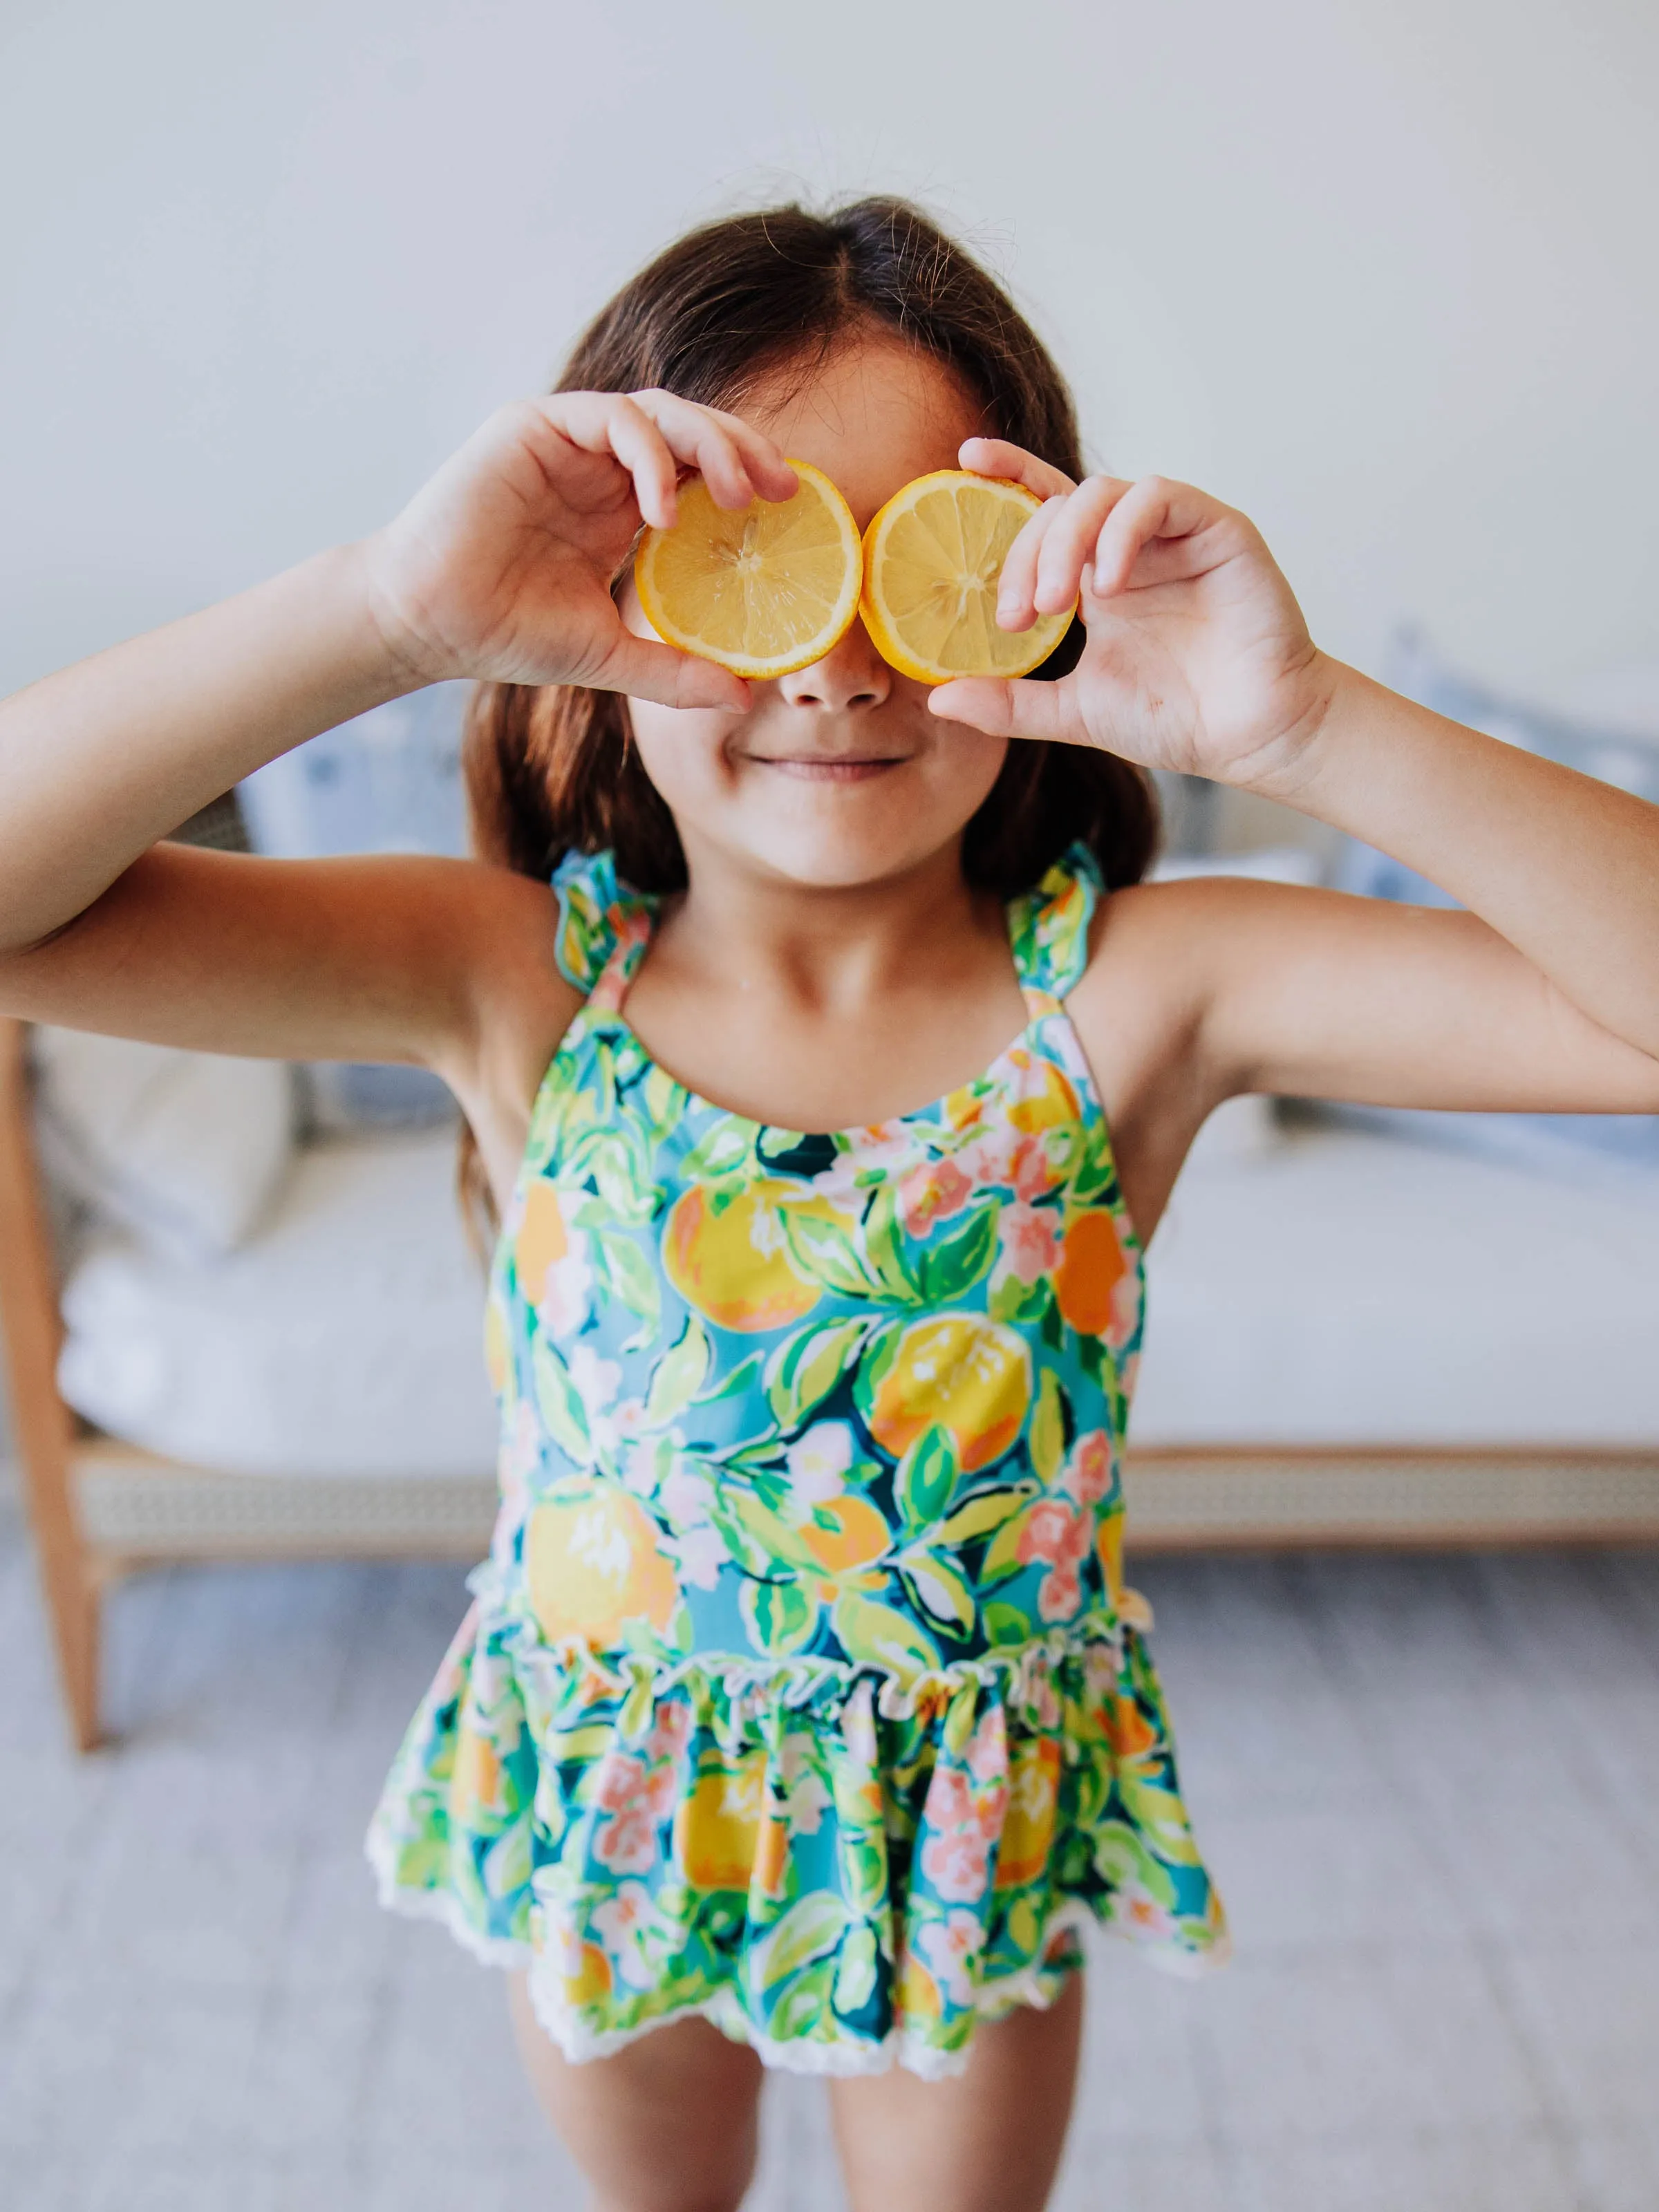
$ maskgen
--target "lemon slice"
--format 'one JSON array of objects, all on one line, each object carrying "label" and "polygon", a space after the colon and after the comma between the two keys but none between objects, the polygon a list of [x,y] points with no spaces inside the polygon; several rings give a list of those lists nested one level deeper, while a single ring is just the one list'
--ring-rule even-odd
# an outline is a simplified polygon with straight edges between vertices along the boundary
[{"label": "lemon slice", "polygon": [[1019,632],[1000,631],[994,623],[998,580],[1012,541],[1042,502],[1021,485],[959,471],[942,471],[920,477],[902,488],[873,517],[864,537],[864,583],[860,610],[868,634],[884,659],[902,673],[932,685],[969,676],[1013,678],[1025,674],[1049,656],[1071,623],[1074,609],[1038,618],[1031,629]]},{"label": "lemon slice", "polygon": [[717,663],[741,677],[761,679],[780,677],[823,658],[846,632],[857,612],[862,568],[860,543],[854,518],[834,483],[809,464],[790,460],[799,483],[795,495],[783,502],[753,501],[741,511],[720,509],[700,477],[679,488],[678,519],[672,530],[647,529],[636,553],[634,575],[644,613],[663,640],[683,651]]}]

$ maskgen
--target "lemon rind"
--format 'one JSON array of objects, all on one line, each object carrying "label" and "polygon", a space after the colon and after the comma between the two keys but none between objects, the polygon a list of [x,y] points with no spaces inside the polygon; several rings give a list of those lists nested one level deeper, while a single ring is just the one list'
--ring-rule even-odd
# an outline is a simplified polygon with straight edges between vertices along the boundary
[{"label": "lemon rind", "polygon": [[709,661],[746,680],[768,680],[799,671],[825,657],[844,636],[859,614],[864,579],[863,546],[854,518],[836,484],[813,465],[790,457],[788,465],[800,478],[811,481],[841,523],[843,544],[848,551],[847,574],[830,618],[800,649],[764,657],[721,652],[672,622],[663,608],[651,580],[655,544],[667,533],[651,528],[644,532],[635,556],[634,580],[646,617],[664,642],[690,656]]}]

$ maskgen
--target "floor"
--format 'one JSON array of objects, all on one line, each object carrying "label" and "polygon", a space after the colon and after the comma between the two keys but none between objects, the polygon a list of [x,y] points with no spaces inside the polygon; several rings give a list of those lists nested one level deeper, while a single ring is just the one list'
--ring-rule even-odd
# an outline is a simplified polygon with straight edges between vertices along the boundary
[{"label": "floor", "polygon": [[[1659,2203],[1659,1552],[1597,1555],[1209,1559],[1146,1564],[1139,1577],[1158,1608],[1158,1650],[1182,1733],[1188,1796],[1234,1917],[1239,1956],[1229,1972],[1192,1987],[1108,1950],[1091,1971],[1090,2039],[1078,2123],[1056,2202],[1063,2212],[1651,2212]],[[122,1745],[80,1764],[64,1751],[26,1551],[10,1519],[0,1533],[0,2199],[27,2212],[513,2212],[579,2206],[580,2194],[520,2083],[497,1980],[434,1929],[386,1918],[373,1906],[358,1837],[391,1749],[460,1608],[453,1571],[337,1566],[179,1572],[129,1586],[112,1605],[109,1704]],[[814,2087],[783,2081],[774,2093],[755,2212],[828,2212],[839,2203]]]}]

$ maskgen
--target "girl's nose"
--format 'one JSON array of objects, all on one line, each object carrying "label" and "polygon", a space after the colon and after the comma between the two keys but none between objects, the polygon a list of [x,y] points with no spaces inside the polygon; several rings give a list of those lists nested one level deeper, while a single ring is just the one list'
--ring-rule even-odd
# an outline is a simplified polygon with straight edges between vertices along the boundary
[{"label": "girl's nose", "polygon": [[790,703],[842,713],[879,705],[891,695],[893,672],[874,648],[860,619],[856,618],[835,647],[821,659],[778,679],[778,693]]}]

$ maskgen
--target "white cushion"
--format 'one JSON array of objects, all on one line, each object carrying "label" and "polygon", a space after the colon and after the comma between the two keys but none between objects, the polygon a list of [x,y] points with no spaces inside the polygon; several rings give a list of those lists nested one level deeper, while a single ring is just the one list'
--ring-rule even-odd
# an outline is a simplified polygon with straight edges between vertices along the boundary
[{"label": "white cushion", "polygon": [[301,1150],[284,1191],[261,1232],[240,1249],[210,1265],[170,1263],[131,1238],[105,1235],[86,1249],[66,1283],[60,1383],[68,1402],[100,1429],[170,1456],[229,1473],[443,1476],[489,1473],[495,1461],[495,1425],[481,1353],[482,1272],[464,1237],[454,1199],[454,1138],[447,1133],[334,1140]]},{"label": "white cushion", "polygon": [[252,1232],[280,1188],[291,1161],[295,1105],[291,1072],[283,1062],[207,1054],[70,1030],[41,1027],[33,1033],[40,1143],[50,1176],[100,1216],[122,1224],[156,1250],[184,1261],[213,1258],[234,1251]]},{"label": "white cushion", "polygon": [[1147,1345],[1130,1429],[1133,1444],[1583,1445],[1650,1447],[1659,1443],[1659,1176],[1634,1171],[1563,1179],[1382,1136],[1317,1127],[1291,1131],[1267,1155],[1181,1179],[1150,1252]]}]

